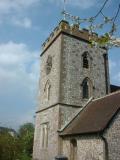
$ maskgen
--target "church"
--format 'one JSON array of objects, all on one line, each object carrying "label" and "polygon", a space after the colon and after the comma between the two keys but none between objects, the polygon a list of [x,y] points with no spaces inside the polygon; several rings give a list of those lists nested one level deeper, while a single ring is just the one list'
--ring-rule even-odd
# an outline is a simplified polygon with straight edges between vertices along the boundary
[{"label": "church", "polygon": [[[89,40],[89,31],[86,29],[79,29],[79,25],[75,24],[71,26],[68,21],[62,20],[59,24],[53,31],[48,38],[42,45],[40,75],[39,88],[40,92],[39,97],[39,102],[36,115],[33,155],[33,160],[108,160],[120,160],[120,91],[120,87],[110,85],[108,58],[108,50],[103,47],[91,47]],[[97,37],[97,34],[93,35]]]}]

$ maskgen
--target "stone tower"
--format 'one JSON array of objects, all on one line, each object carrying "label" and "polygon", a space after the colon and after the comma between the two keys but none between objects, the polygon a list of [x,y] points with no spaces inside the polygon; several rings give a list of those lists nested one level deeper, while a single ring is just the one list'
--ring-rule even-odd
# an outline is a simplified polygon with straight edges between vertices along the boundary
[{"label": "stone tower", "polygon": [[90,47],[89,40],[89,32],[85,29],[79,30],[79,26],[77,25],[70,26],[68,22],[62,20],[59,24],[50,35],[43,45],[43,49],[41,55],[40,90],[39,104],[36,116],[36,121],[34,143],[34,147],[33,156],[34,160],[53,160],[55,156],[62,153],[62,141],[59,136],[58,131],[64,127],[78,112],[88,101],[91,97],[96,98],[106,95],[109,91],[109,79],[107,51],[105,48],[95,48]]}]

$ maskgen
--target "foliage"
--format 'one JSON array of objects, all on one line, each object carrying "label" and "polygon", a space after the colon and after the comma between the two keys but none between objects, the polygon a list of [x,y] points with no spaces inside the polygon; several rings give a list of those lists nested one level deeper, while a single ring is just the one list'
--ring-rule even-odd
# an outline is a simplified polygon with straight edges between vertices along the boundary
[{"label": "foliage", "polygon": [[0,133],[0,160],[31,160],[32,155],[33,141],[34,128],[33,124],[29,123],[25,123],[27,124],[22,125],[19,130],[17,135],[12,135],[9,131],[8,129],[3,129]]},{"label": "foliage", "polygon": [[15,158],[17,158],[19,154],[20,148],[19,144],[17,143],[17,139],[18,138],[14,137],[7,132],[3,132],[5,133],[1,133],[0,136],[0,160],[15,160]]},{"label": "foliage", "polygon": [[19,140],[21,144],[22,148],[22,152],[29,156],[33,155],[32,154],[33,143],[34,129],[34,125],[31,123],[27,123],[23,125],[22,125],[19,130]]},{"label": "foliage", "polygon": [[106,32],[103,36],[95,38],[91,38],[90,41],[90,43],[91,47],[95,46],[99,45],[97,46],[103,47],[107,46],[110,41],[110,35],[107,33]]},{"label": "foliage", "polygon": [[[110,48],[114,46],[115,47],[120,47],[120,38],[115,37],[113,38],[114,33],[117,31],[118,27],[118,25],[116,21],[119,15],[120,11],[120,3],[118,4],[118,8],[115,15],[108,17],[104,12],[104,10],[109,0],[105,0],[101,7],[95,15],[91,17],[83,18],[82,18],[78,16],[74,16],[67,12],[65,6],[62,13],[64,17],[64,20],[68,20],[73,23],[76,24],[80,25],[85,23],[87,24],[90,35],[89,39],[90,45],[91,47],[96,46],[105,47]],[[97,32],[96,30],[103,29],[105,29],[109,24],[110,30],[104,34],[96,39],[97,38],[93,36],[94,33],[98,33]],[[102,18],[100,24],[96,23],[96,21],[100,16]]]},{"label": "foliage", "polygon": [[18,159],[21,160],[31,160],[31,157],[25,154],[26,153],[22,153],[20,154]]}]

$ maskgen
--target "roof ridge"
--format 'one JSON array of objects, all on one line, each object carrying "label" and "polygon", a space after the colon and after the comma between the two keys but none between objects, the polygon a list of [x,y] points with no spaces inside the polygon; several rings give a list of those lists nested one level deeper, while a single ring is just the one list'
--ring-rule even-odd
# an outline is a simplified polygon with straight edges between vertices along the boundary
[{"label": "roof ridge", "polygon": [[117,91],[110,93],[106,95],[92,100],[93,101],[95,101],[106,98],[107,97],[114,95],[118,93],[120,93],[120,89],[119,91]]}]

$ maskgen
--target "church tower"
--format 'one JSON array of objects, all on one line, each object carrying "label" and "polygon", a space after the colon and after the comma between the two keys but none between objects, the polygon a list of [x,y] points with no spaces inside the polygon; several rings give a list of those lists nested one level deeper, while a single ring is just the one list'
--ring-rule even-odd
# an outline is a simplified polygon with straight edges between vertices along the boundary
[{"label": "church tower", "polygon": [[91,47],[89,43],[89,34],[88,30],[84,29],[80,30],[78,25],[71,26],[67,21],[61,21],[59,24],[50,35],[48,39],[43,43],[41,56],[40,81],[40,88],[39,105],[36,114],[35,134],[34,141],[34,147],[33,156],[34,160],[54,160],[54,157],[59,154],[62,154],[62,141],[59,136],[58,131],[68,124],[71,119],[86,105],[90,98],[96,99],[109,93],[110,87],[109,80],[108,59],[107,50],[104,48],[99,48]]}]

